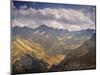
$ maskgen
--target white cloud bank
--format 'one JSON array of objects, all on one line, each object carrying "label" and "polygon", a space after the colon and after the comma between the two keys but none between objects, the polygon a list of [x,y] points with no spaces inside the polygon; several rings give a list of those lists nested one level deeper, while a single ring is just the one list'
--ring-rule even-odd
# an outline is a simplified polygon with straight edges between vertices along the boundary
[{"label": "white cloud bank", "polygon": [[71,9],[70,7],[70,9],[60,8],[54,9],[50,8],[38,9],[31,8],[27,8],[27,6],[21,6],[19,10],[15,8],[13,8],[12,13],[12,25],[14,26],[18,25],[16,26],[22,26],[20,27],[26,26],[34,28],[40,25],[45,24],[49,26],[51,26],[55,28],[60,28],[67,29],[71,31],[75,30],[74,31],[90,28],[93,29],[95,29],[95,23],[90,17],[88,17],[92,14],[87,15],[80,10]]}]

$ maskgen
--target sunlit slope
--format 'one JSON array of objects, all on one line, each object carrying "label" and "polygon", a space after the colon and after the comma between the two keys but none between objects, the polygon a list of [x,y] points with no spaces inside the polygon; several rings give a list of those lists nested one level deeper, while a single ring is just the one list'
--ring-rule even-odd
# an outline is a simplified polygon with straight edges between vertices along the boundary
[{"label": "sunlit slope", "polygon": [[14,64],[16,61],[16,60],[21,59],[19,58],[25,54],[28,54],[32,56],[33,57],[35,57],[39,60],[41,60],[48,64],[48,66],[46,67],[50,68],[51,66],[59,64],[64,58],[66,56],[62,55],[49,56],[44,50],[41,46],[40,44],[34,43],[30,40],[28,38],[27,40],[20,37],[16,37],[16,38],[12,43],[12,60]]}]

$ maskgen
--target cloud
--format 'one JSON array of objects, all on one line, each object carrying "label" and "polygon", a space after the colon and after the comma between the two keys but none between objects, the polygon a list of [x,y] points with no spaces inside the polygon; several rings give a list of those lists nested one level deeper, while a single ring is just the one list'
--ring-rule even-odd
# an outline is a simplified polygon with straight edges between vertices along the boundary
[{"label": "cloud", "polygon": [[[17,25],[23,27],[23,26],[27,26],[33,28],[34,28],[43,24],[45,24],[49,26],[51,26],[55,28],[60,28],[67,29],[71,31],[74,30],[74,31],[79,30],[90,28],[93,29],[95,28],[95,21],[92,20],[89,13],[89,15],[86,14],[88,13],[83,12],[83,8],[82,10],[77,10],[69,8],[68,9],[64,8],[51,8],[35,9],[31,7],[29,8],[28,9],[26,5],[23,6],[21,6],[20,9],[18,9],[14,8],[12,12],[12,25],[15,26]],[[92,13],[91,15],[93,15]]]}]

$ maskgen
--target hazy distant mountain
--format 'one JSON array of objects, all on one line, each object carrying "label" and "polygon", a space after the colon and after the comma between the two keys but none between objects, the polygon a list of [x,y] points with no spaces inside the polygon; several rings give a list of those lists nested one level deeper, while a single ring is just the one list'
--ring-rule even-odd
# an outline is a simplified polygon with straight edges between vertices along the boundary
[{"label": "hazy distant mountain", "polygon": [[23,36],[27,37],[33,33],[34,32],[40,33],[43,34],[43,33],[46,34],[50,35],[49,34],[53,36],[57,36],[55,37],[60,36],[58,37],[63,36],[67,34],[68,36],[68,34],[70,35],[74,35],[79,36],[87,34],[85,35],[92,35],[90,34],[96,31],[92,29],[81,30],[79,31],[69,31],[65,29],[58,29],[51,27],[46,26],[48,25],[40,25],[39,27],[35,28],[35,29],[24,26],[25,27],[20,27],[18,26],[12,27],[12,36],[20,35]]},{"label": "hazy distant mountain", "polygon": [[63,35],[63,34],[68,32],[68,30],[66,29],[56,29],[52,27],[49,27],[45,25],[42,25],[38,27],[35,29],[35,31],[44,32],[48,34],[52,34],[52,36],[59,36]]},{"label": "hazy distant mountain", "polygon": [[49,53],[50,54],[57,54],[62,53],[60,54],[65,53],[66,53],[68,49],[69,52],[69,49],[73,49],[77,48],[85,41],[89,39],[90,39],[90,38],[93,34],[95,31],[96,30],[90,29],[83,30],[77,31],[69,31],[65,29],[56,29],[52,27],[48,27],[47,25],[40,25],[40,26],[34,29],[30,28],[25,26],[26,27],[20,27],[16,26],[12,28],[12,34],[13,38],[19,35],[24,38],[26,38],[30,39],[34,42],[41,44],[45,51]]},{"label": "hazy distant mountain", "polygon": [[40,25],[40,26],[34,29],[24,26],[25,27],[20,27],[16,26],[12,28],[12,35],[16,35],[19,34],[24,35],[28,35],[32,33],[33,32],[39,31],[40,33],[45,32],[49,34],[52,34],[54,36],[59,36],[64,33],[68,32],[68,30],[60,29],[56,29],[52,27],[49,27],[45,25]]},{"label": "hazy distant mountain", "polygon": [[24,37],[27,37],[33,33],[35,31],[33,29],[25,26],[23,27],[16,26],[12,28],[12,36],[16,37],[14,36],[19,35]]}]

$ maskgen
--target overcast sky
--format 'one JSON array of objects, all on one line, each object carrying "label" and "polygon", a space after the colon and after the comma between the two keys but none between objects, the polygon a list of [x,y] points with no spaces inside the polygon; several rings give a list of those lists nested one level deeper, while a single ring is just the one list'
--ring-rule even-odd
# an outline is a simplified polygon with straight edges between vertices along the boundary
[{"label": "overcast sky", "polygon": [[47,25],[47,26],[56,28],[61,29],[68,29],[70,31],[76,31],[90,28],[91,29],[95,29],[95,6],[90,6],[78,5],[62,4],[48,3],[32,2],[26,2],[18,1],[14,1],[12,4],[12,26],[21,26],[19,27],[27,26],[33,28],[37,27],[43,24]]}]

